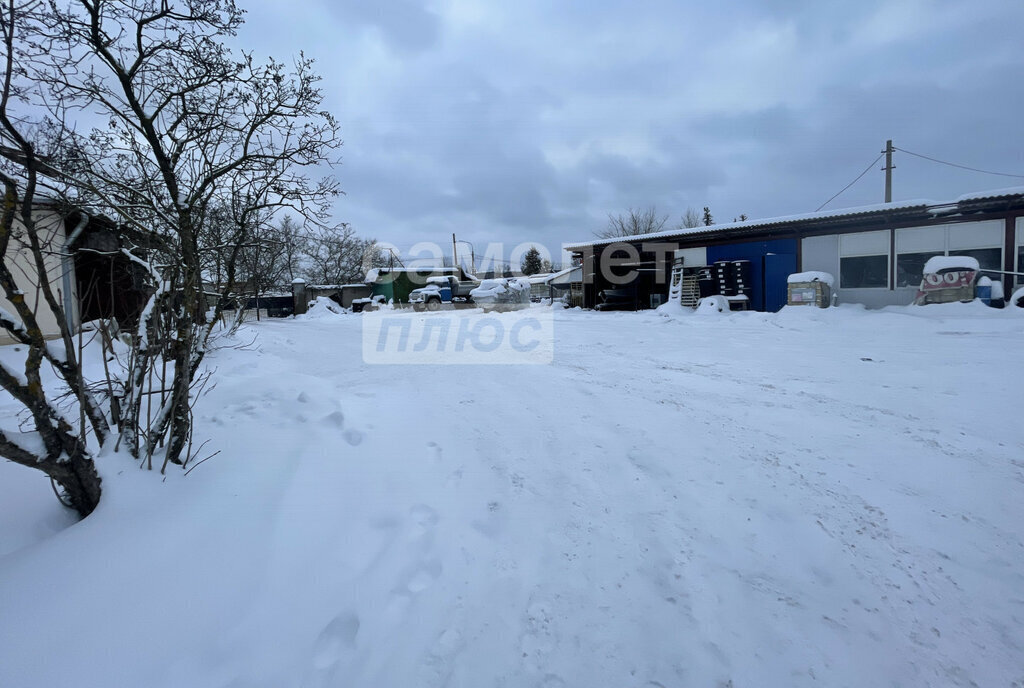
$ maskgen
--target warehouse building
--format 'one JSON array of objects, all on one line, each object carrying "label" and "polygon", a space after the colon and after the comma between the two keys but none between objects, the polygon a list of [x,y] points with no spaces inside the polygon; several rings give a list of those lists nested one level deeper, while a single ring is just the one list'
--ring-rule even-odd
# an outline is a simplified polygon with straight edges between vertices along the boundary
[{"label": "warehouse building", "polygon": [[[840,303],[859,303],[871,308],[909,304],[914,298],[926,259],[940,255],[962,255],[976,257],[986,275],[1003,283],[1006,294],[1024,283],[1024,187],[968,194],[949,202],[909,201],[775,218],[671,230],[651,234],[574,243],[565,247],[582,267],[584,307],[636,310],[655,307],[669,298],[674,264],[689,285],[713,285],[723,274],[732,276],[735,294],[729,295],[734,307],[777,312],[786,302],[786,278],[790,273],[819,270],[836,276],[835,289]],[[695,289],[683,291],[684,299],[700,295]]]}]

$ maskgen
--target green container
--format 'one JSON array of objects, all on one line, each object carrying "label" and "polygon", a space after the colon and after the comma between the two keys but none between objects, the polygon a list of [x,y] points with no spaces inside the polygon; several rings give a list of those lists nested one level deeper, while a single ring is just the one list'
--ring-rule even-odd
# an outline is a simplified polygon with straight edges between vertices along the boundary
[{"label": "green container", "polygon": [[385,301],[392,302],[397,306],[403,306],[408,304],[411,291],[426,285],[428,278],[432,277],[453,275],[462,279],[462,273],[459,268],[449,267],[442,268],[380,268],[377,272],[377,279],[371,284],[372,290],[372,296],[383,296]]}]

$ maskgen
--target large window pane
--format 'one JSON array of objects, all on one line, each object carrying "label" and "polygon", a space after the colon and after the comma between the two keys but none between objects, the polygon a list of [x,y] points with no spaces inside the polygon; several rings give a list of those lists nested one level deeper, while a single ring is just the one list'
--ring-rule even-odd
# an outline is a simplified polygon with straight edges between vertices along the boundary
[{"label": "large window pane", "polygon": [[[1019,246],[1017,250],[1016,272],[1020,273],[1024,273],[1024,246]],[[1024,285],[1024,276],[1016,275],[1016,285]]]},{"label": "large window pane", "polygon": [[884,255],[845,257],[840,259],[840,286],[845,289],[858,288],[888,288],[888,256]]},{"label": "large window pane", "polygon": [[897,254],[896,273],[896,287],[918,287],[922,281],[923,267],[930,257],[945,255],[943,251],[933,251],[931,252],[905,253]]},{"label": "large window pane", "polygon": [[950,251],[948,255],[955,256],[969,256],[977,259],[982,270],[988,269],[993,270],[1002,270],[1001,257],[1002,259],[1002,252],[1000,248],[985,248],[983,249],[975,249]]}]

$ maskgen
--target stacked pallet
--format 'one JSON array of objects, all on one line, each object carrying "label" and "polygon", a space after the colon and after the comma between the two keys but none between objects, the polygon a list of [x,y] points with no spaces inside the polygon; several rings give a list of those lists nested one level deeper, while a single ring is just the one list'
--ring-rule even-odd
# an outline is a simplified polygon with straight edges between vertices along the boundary
[{"label": "stacked pallet", "polygon": [[681,293],[680,302],[685,307],[696,307],[701,296],[699,289],[697,274],[690,272],[682,275]]}]

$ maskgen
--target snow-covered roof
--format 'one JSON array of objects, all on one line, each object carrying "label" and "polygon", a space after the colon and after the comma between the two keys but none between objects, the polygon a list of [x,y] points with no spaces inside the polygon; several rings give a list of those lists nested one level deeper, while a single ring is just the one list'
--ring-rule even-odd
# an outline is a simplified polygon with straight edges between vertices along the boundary
[{"label": "snow-covered roof", "polygon": [[1017,186],[1002,189],[968,193],[957,198],[955,202],[959,203],[972,201],[993,199],[1010,197],[1020,195],[1024,195],[1024,186]]},{"label": "snow-covered roof", "polygon": [[347,288],[367,288],[367,284],[363,283],[364,284],[317,284],[309,285],[309,289],[322,291],[333,290],[339,290]]},{"label": "snow-covered roof", "polygon": [[564,248],[570,251],[587,247],[603,246],[619,242],[630,242],[728,232],[734,230],[747,230],[819,220],[842,218],[848,218],[885,212],[919,210],[924,212],[931,208],[946,208],[962,203],[974,201],[1024,196],[1024,187],[1012,187],[1004,189],[969,193],[959,197],[955,201],[942,202],[926,199],[917,199],[898,202],[884,203],[745,221],[675,229],[640,235],[591,240],[566,244]]},{"label": "snow-covered roof", "polygon": [[420,267],[395,267],[373,268],[368,271],[365,278],[367,283],[373,283],[379,278],[380,274],[399,273],[419,273],[434,272],[458,275],[462,270],[461,268],[448,266],[440,267],[422,266]]},{"label": "snow-covered roof", "polygon": [[550,284],[560,284],[569,283],[582,280],[582,266],[569,267],[551,275],[547,282]]}]

